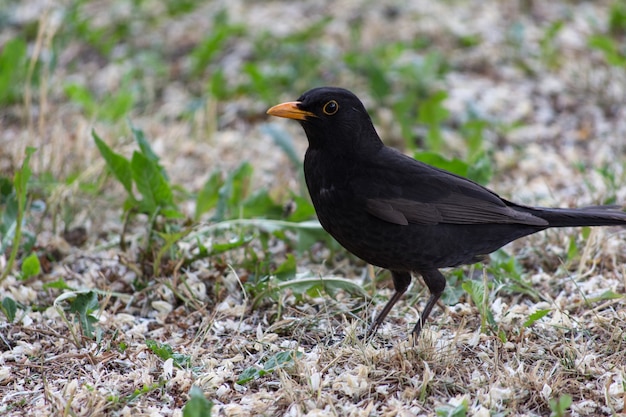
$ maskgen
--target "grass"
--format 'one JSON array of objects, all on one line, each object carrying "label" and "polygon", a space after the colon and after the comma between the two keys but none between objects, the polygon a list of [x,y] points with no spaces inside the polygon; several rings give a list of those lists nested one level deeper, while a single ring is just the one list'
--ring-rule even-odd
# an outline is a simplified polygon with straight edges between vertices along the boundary
[{"label": "grass", "polygon": [[[404,339],[425,301],[424,287],[416,283],[372,342],[359,338],[390,295],[385,271],[370,272],[319,228],[300,171],[305,139],[297,126],[265,120],[265,109],[317,85],[342,85],[362,96],[384,140],[421,160],[476,180],[522,202],[549,205],[615,204],[626,200],[619,95],[613,94],[624,74],[624,10],[619,1],[590,8],[563,2],[563,13],[548,9],[545,21],[530,9],[507,15],[504,4],[492,3],[499,23],[494,27],[487,14],[465,2],[433,4],[419,13],[409,7],[385,4],[370,15],[318,14],[314,3],[294,5],[245,3],[245,11],[217,2],[143,2],[116,0],[110,3],[77,1],[20,22],[9,9],[0,11],[0,114],[0,257],[1,341],[5,354],[0,361],[0,411],[9,415],[49,411],[56,415],[143,413],[157,409],[165,415],[324,413],[331,415],[396,413],[400,410],[427,415],[507,414],[518,415],[618,414],[624,408],[624,248],[622,231],[554,231],[530,237],[490,256],[488,264],[449,270],[444,313],[437,308],[416,349]],[[573,46],[567,42],[573,34],[584,40]]]}]

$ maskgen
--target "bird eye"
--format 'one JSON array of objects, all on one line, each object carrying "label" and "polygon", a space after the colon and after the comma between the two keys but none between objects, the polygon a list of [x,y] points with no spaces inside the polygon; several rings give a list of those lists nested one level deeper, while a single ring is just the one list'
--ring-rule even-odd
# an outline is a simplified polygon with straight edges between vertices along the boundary
[{"label": "bird eye", "polygon": [[327,115],[333,115],[337,112],[339,108],[338,104],[335,100],[331,100],[325,104],[322,110]]}]

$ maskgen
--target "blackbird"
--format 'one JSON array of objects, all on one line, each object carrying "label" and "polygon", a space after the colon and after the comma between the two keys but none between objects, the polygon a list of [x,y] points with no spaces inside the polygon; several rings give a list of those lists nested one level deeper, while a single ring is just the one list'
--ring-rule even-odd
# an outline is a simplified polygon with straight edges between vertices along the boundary
[{"label": "blackbird", "polygon": [[373,334],[410,285],[412,272],[420,274],[429,290],[431,296],[411,333],[416,341],[428,316],[444,290],[447,281],[438,269],[479,262],[482,257],[519,238],[553,227],[626,225],[626,213],[615,206],[598,206],[575,209],[531,207],[507,201],[488,189],[468,179],[423,163],[383,144],[363,104],[352,92],[341,88],[324,87],[308,90],[295,101],[279,104],[266,111],[270,115],[298,120],[305,132],[309,143],[304,160],[304,174],[311,199],[322,227],[350,252],[367,262],[391,271],[395,292],[367,331],[369,337]]}]

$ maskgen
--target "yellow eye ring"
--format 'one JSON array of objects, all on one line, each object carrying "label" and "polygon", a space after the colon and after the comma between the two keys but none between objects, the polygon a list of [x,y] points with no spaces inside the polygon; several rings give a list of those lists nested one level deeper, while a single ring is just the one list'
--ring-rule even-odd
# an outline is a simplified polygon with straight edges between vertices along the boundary
[{"label": "yellow eye ring", "polygon": [[331,100],[325,104],[322,110],[327,115],[333,115],[339,110],[339,106],[337,102],[335,100]]}]

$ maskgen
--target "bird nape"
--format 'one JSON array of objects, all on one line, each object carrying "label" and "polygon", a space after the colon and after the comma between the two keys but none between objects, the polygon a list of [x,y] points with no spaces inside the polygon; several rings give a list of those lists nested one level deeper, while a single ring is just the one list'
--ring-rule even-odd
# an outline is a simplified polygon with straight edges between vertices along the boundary
[{"label": "bird nape", "polygon": [[367,262],[391,271],[395,292],[368,329],[368,336],[373,334],[410,285],[412,272],[420,274],[431,294],[420,317],[412,331],[415,341],[431,311],[443,292],[446,282],[439,269],[478,262],[482,257],[521,237],[553,227],[626,225],[626,213],[615,206],[597,206],[577,209],[530,207],[507,201],[488,189],[470,180],[423,163],[383,144],[376,131],[366,110],[360,100],[347,89],[323,87],[307,91],[295,101],[279,104],[266,111],[270,115],[297,120],[303,127],[309,143],[304,160],[305,179],[316,212],[322,227],[350,252]]}]

